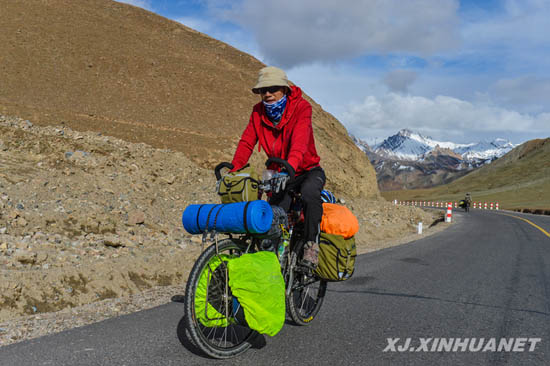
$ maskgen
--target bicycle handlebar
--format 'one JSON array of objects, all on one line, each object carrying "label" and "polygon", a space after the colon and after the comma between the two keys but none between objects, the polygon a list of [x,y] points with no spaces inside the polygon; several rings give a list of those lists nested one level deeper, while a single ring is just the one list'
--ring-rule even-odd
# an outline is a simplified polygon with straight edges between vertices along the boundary
[{"label": "bicycle handlebar", "polygon": [[[286,160],[280,158],[272,157],[268,158],[265,164],[267,168],[268,167],[273,164],[276,164],[280,166],[288,173],[289,177],[289,181],[293,181],[295,177],[295,172],[293,168]],[[222,162],[217,165],[214,170],[216,178],[219,181],[221,178],[221,170],[224,168],[233,169],[234,165],[228,162]]]},{"label": "bicycle handlebar", "polygon": [[228,162],[222,162],[215,167],[215,175],[217,180],[219,181],[221,178],[221,169],[226,168],[230,169],[230,170],[234,168],[233,164],[232,164]]},{"label": "bicycle handlebar", "polygon": [[290,181],[294,180],[295,174],[295,172],[292,166],[285,160],[280,158],[272,157],[265,162],[266,167],[268,167],[272,164],[277,164],[282,166],[286,171],[289,175],[290,179]]}]

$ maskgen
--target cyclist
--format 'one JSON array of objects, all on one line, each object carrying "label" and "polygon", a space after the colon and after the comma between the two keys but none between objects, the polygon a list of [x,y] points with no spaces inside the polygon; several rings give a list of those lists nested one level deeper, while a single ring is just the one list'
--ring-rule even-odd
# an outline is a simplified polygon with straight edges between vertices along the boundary
[{"label": "cyclist", "polygon": [[[263,149],[268,157],[276,157],[286,160],[294,170],[296,179],[292,182],[290,188],[300,192],[304,205],[305,232],[304,237],[306,241],[303,260],[314,268],[318,263],[320,223],[323,211],[321,197],[321,192],[326,181],[325,174],[319,163],[320,158],[316,150],[311,119],[312,115],[312,107],[302,96],[302,92],[299,87],[290,85],[284,70],[271,66],[260,69],[257,84],[252,88],[252,92],[261,96],[261,101],[254,106],[248,124],[243,133],[237,147],[232,163],[234,167],[232,172],[242,168],[248,161],[257,142],[259,142],[258,151]],[[290,208],[291,198],[287,192],[271,196],[269,203],[274,205],[278,205],[288,212]]]},{"label": "cyclist", "polygon": [[465,208],[467,212],[468,211],[470,206],[471,206],[471,204],[472,200],[469,192],[467,193],[466,194],[466,195],[464,199],[465,204]]}]

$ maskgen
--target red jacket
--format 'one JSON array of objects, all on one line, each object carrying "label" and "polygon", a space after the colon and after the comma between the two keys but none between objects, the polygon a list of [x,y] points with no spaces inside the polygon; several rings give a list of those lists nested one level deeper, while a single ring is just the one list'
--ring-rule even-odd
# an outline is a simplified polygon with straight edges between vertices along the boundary
[{"label": "red jacket", "polygon": [[232,162],[234,170],[238,170],[247,163],[257,142],[259,141],[258,151],[263,149],[269,157],[277,157],[288,161],[295,171],[297,176],[319,165],[320,158],[316,151],[311,119],[312,113],[312,108],[309,102],[302,98],[302,93],[300,87],[292,86],[290,95],[287,95],[287,103],[282,117],[278,125],[274,126],[267,116],[262,102],[255,105],[248,124],[241,137]]}]

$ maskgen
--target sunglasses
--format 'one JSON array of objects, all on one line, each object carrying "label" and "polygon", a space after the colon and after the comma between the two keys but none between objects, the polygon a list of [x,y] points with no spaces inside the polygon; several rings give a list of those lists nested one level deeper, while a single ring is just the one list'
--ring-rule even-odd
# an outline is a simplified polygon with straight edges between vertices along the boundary
[{"label": "sunglasses", "polygon": [[260,94],[265,94],[268,92],[272,94],[278,91],[283,88],[280,86],[269,86],[271,87],[266,87],[260,88],[258,89]]}]

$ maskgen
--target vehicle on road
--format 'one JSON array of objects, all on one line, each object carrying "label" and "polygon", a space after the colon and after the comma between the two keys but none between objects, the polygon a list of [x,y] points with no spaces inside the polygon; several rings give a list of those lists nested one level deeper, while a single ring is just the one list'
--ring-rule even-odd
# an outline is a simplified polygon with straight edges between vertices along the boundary
[{"label": "vehicle on road", "polygon": [[[273,171],[265,173],[259,184],[260,198],[266,193],[283,190],[291,195],[293,203],[288,214],[288,227],[284,228],[282,237],[272,241],[274,245],[266,246],[265,236],[253,234],[229,234],[228,238],[218,241],[216,235],[213,244],[206,248],[199,257],[190,272],[186,287],[184,320],[188,335],[193,343],[208,356],[216,358],[229,358],[245,352],[251,345],[251,340],[259,334],[247,326],[242,314],[235,310],[235,302],[228,284],[228,266],[224,258],[265,250],[273,251],[278,256],[285,284],[286,310],[293,322],[298,325],[307,325],[313,320],[320,310],[326,292],[327,282],[316,275],[310,265],[302,260],[304,252],[304,220],[300,194],[288,188],[294,177],[294,170],[284,159],[271,158],[266,161],[266,168],[276,163],[286,175]],[[208,303],[216,309],[219,319],[206,325],[199,319],[198,311],[208,315]],[[226,168],[232,169],[231,163],[221,163],[214,169],[218,182],[221,177],[221,169]],[[207,278],[206,285],[201,285],[203,276]],[[200,298],[205,291],[206,299]]]}]

